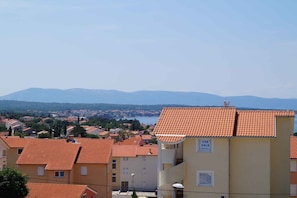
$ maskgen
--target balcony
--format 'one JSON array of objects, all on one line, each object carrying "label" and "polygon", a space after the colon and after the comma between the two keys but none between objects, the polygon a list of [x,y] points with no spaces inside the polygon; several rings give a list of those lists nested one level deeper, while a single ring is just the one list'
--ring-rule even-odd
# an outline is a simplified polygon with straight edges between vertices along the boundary
[{"label": "balcony", "polygon": [[168,184],[172,185],[173,183],[182,181],[183,180],[185,175],[185,170],[186,164],[187,163],[183,162],[177,165],[167,169],[160,172],[160,185]]},{"label": "balcony", "polygon": [[170,164],[174,165],[176,163],[174,163],[176,159],[175,160],[176,153],[175,149],[163,149],[161,150],[162,162],[160,163],[166,164]]}]

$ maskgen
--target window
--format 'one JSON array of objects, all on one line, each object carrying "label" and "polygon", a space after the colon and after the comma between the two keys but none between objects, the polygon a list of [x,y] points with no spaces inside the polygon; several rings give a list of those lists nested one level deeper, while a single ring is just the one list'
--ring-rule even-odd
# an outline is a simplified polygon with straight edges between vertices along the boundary
[{"label": "window", "polygon": [[198,140],[198,152],[212,152],[212,141],[209,139],[202,139]]},{"label": "window", "polygon": [[20,155],[22,153],[23,149],[24,148],[18,148],[17,150],[17,154]]},{"label": "window", "polygon": [[64,172],[62,171],[56,171],[55,173],[55,177],[64,177]]},{"label": "window", "polygon": [[112,173],[112,182],[116,182],[116,173]]},{"label": "window", "polygon": [[123,168],[123,174],[128,174],[129,172],[128,168]]},{"label": "window", "polygon": [[290,196],[296,196],[297,195],[296,190],[296,184],[290,184]]},{"label": "window", "polygon": [[112,160],[112,169],[116,169],[116,160]]},{"label": "window", "polygon": [[214,184],[214,175],[213,171],[197,171],[197,185],[200,186],[213,186]]},{"label": "window", "polygon": [[128,157],[124,157],[123,159],[124,161],[128,161]]},{"label": "window", "polygon": [[44,167],[38,167],[37,172],[38,177],[39,176],[43,176],[44,174]]},{"label": "window", "polygon": [[2,152],[2,156],[4,156],[5,158],[6,154],[6,150],[3,150]]},{"label": "window", "polygon": [[142,156],[142,161],[146,161],[146,156]]},{"label": "window", "polygon": [[87,167],[85,166],[81,166],[81,175],[87,175]]},{"label": "window", "polygon": [[290,164],[290,171],[292,172],[296,172],[297,168],[296,164],[296,160],[295,159],[291,159]]}]

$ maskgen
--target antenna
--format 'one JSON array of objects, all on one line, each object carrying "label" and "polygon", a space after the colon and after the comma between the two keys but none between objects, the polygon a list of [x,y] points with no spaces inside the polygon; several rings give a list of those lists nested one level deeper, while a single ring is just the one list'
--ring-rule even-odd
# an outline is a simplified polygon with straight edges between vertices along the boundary
[{"label": "antenna", "polygon": [[224,107],[229,107],[230,103],[231,102],[225,99],[224,102]]}]

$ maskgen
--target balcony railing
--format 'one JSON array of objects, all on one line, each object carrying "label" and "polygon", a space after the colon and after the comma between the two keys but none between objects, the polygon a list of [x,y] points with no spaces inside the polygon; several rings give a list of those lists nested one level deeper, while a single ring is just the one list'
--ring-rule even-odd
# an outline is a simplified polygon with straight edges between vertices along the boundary
[{"label": "balcony railing", "polygon": [[176,153],[175,149],[163,149],[161,150],[162,162],[164,164],[170,164],[174,165]]}]

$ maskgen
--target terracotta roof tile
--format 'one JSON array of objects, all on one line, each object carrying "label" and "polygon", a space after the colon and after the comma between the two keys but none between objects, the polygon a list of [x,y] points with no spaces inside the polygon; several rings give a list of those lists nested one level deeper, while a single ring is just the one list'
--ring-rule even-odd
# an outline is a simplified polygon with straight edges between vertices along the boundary
[{"label": "terracotta roof tile", "polygon": [[154,129],[154,133],[160,142],[175,143],[181,141],[186,137],[230,137],[234,136],[255,137],[275,137],[275,118],[279,116],[290,117],[295,117],[295,111],[279,110],[239,110],[237,111],[235,107],[202,107],[174,108],[170,108],[164,108]]},{"label": "terracotta roof tile", "polygon": [[136,145],[120,145],[114,144],[112,148],[112,157],[136,157],[137,153],[137,149]]},{"label": "terracotta roof tile", "polygon": [[137,155],[140,156],[157,156],[158,154],[158,145],[146,145],[144,146],[137,146]]},{"label": "terracotta roof tile", "polygon": [[59,140],[45,139],[41,140],[37,139],[29,142],[24,149],[22,153],[19,157],[16,163],[17,165],[26,164],[34,164],[45,165],[45,170],[71,170],[74,164],[77,155],[79,151],[80,145],[78,144],[68,143],[64,140]]},{"label": "terracotta roof tile", "polygon": [[297,159],[297,136],[291,136],[290,139],[290,158],[293,159]]},{"label": "terracotta roof tile", "polygon": [[162,111],[158,121],[154,130],[154,132],[157,136],[164,134],[180,135],[184,135],[192,137],[231,137],[233,133],[234,123],[236,112],[236,108],[230,107],[226,108],[226,107],[219,108],[205,107],[199,108],[201,107],[181,108],[164,108]]},{"label": "terracotta roof tile", "polygon": [[154,155],[152,156],[158,155],[158,146],[156,145],[146,145],[142,146],[136,145],[118,145],[114,144],[112,150],[112,156],[115,157],[130,157],[145,156],[149,156]]},{"label": "terracotta roof tile", "polygon": [[185,135],[179,136],[175,135],[169,136],[171,135],[157,135],[157,137],[158,141],[162,142],[171,143],[175,143],[182,142],[185,138],[186,136]]},{"label": "terracotta roof tile", "polygon": [[238,110],[238,118],[236,136],[261,137],[274,137],[276,136],[275,121],[275,117],[282,116],[287,116],[291,117],[295,115],[294,111],[285,111],[265,110]]},{"label": "terracotta roof tile", "polygon": [[116,144],[127,145],[139,145],[141,140],[141,137],[139,136],[134,136],[136,137],[131,137],[128,139],[126,139],[121,142],[117,142]]},{"label": "terracotta roof tile", "polygon": [[114,140],[106,139],[97,139],[81,138],[77,138],[76,140],[82,147],[79,155],[77,161],[77,163],[92,163],[105,164],[109,163],[109,161],[111,157],[112,150],[112,146],[114,142]]},{"label": "terracotta roof tile", "polygon": [[13,148],[23,148],[33,139],[29,138],[21,138],[18,136],[1,136],[0,138],[6,143],[8,147]]},{"label": "terracotta roof tile", "polygon": [[[68,197],[75,198],[81,198],[88,188],[87,185],[64,184],[46,183],[29,183],[31,182],[27,183],[27,187],[29,188],[29,194],[25,197],[28,198],[37,198],[35,197],[42,198],[47,198],[51,197],[60,198],[64,198]],[[96,194],[96,193],[93,189],[92,191]]]}]

